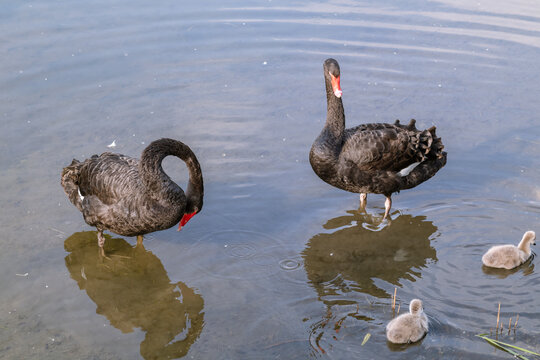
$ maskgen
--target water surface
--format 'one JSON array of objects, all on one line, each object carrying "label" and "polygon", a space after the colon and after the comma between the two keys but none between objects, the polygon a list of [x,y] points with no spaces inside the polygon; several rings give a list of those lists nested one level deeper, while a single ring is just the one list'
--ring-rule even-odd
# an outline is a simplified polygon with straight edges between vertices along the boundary
[{"label": "water surface", "polygon": [[[0,259],[0,358],[83,359],[181,358],[208,359],[326,358],[335,359],[506,359],[511,357],[473,336],[495,327],[498,302],[505,325],[519,313],[518,330],[499,339],[539,352],[540,278],[536,258],[511,273],[482,269],[480,257],[492,244],[517,243],[526,230],[540,231],[539,150],[540,6],[528,1],[471,2],[456,0],[398,2],[386,1],[314,1],[204,2],[193,3],[124,1],[77,3],[70,0],[0,4],[1,53],[0,210],[3,232]],[[137,157],[150,141],[167,136],[189,143],[200,160],[205,180],[205,209],[178,234],[174,228],[145,236],[144,248],[135,248],[135,239],[112,235],[107,241],[108,260],[99,259],[94,229],[90,228],[60,188],[60,171],[72,161],[110,150],[107,146],[116,140],[114,151]],[[416,188],[395,195],[391,223],[380,227],[384,197],[370,194],[366,214],[358,211],[358,196],[331,187],[315,176],[308,162],[308,150],[324,124],[326,112],[322,62],[330,56],[341,62],[343,99],[349,127],[365,122],[416,119],[418,127],[436,126],[448,152],[448,163],[434,178]],[[432,329],[422,341],[409,347],[387,344],[383,326],[392,319],[391,297],[397,287],[397,303],[404,312],[412,298],[422,298]],[[185,184],[187,173],[181,161],[167,157],[163,167],[178,183]],[[372,334],[366,345],[360,345],[367,333]]]}]

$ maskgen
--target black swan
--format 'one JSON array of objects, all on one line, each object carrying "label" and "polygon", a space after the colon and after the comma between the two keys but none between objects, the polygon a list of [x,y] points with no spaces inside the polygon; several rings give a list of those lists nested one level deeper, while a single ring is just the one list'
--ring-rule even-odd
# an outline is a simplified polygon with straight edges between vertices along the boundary
[{"label": "black swan", "polygon": [[389,214],[392,202],[391,194],[400,190],[412,188],[429,179],[446,164],[446,152],[442,152],[443,146],[440,138],[436,137],[434,126],[427,130],[416,130],[414,118],[408,125],[401,125],[397,119],[394,124],[380,123],[364,124],[345,130],[345,118],[340,85],[340,70],[338,62],[333,59],[327,59],[323,64],[327,99],[327,119],[324,128],[312,146],[309,159],[314,172],[324,181],[343,190],[360,193],[360,207],[364,209],[368,192],[386,195],[384,220]]},{"label": "black swan", "polygon": [[[179,230],[196,214],[201,211],[203,204],[203,180],[200,165],[195,155],[188,146],[179,141],[163,138],[153,142],[144,149],[140,161],[124,155],[107,152],[92,157],[81,162],[74,159],[71,164],[62,170],[61,183],[70,201],[82,212],[85,222],[98,229],[98,244],[103,255],[104,236],[103,231],[108,230],[123,236],[137,236],[137,243],[142,244],[142,235],[169,228],[180,222]],[[177,156],[186,163],[189,173],[189,181],[186,193],[165,174],[161,165],[163,159],[169,155]]]}]

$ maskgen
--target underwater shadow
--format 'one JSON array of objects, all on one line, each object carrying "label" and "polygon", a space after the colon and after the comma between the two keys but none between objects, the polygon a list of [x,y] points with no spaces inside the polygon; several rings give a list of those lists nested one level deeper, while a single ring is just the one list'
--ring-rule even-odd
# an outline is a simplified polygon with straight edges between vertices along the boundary
[{"label": "underwater shadow", "polygon": [[133,332],[135,328],[140,328],[146,335],[140,346],[140,353],[144,359],[179,358],[185,356],[202,331],[204,324],[204,302],[202,297],[182,282],[172,283],[159,258],[142,246],[132,247],[125,239],[106,237],[105,249],[109,258],[105,259],[100,256],[95,230],[75,233],[66,239],[64,243],[65,250],[70,253],[65,257],[65,265],[81,290],[85,290],[90,299],[97,305],[96,313],[105,316],[112,325],[124,333]]},{"label": "underwater shadow", "polygon": [[534,256],[531,256],[528,260],[521,265],[511,269],[494,268],[482,265],[482,269],[483,273],[490,276],[494,276],[500,279],[504,279],[509,276],[518,272],[522,272],[524,277],[530,275],[534,273],[534,265],[533,261]]},{"label": "underwater shadow", "polygon": [[421,345],[427,334],[424,337],[416,342],[412,343],[400,344],[396,344],[391,342],[387,340],[386,343],[388,349],[393,352],[401,352],[415,347],[419,347]]},{"label": "underwater shadow", "polygon": [[389,298],[387,292],[376,285],[374,279],[381,279],[396,286],[402,278],[414,281],[414,276],[421,277],[420,269],[426,266],[429,261],[437,261],[436,250],[430,245],[430,237],[437,231],[437,227],[424,216],[401,215],[392,220],[390,225],[376,231],[370,230],[361,225],[365,223],[365,215],[351,209],[347,215],[330,219],[323,227],[330,230],[339,229],[331,233],[319,233],[311,238],[303,252],[304,266],[310,283],[324,302],[324,297],[354,291],[365,293],[380,298]]}]

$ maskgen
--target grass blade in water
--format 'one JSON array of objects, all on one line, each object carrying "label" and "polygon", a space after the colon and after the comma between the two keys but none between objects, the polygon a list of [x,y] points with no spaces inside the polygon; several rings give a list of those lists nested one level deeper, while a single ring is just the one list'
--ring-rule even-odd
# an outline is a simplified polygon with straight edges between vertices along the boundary
[{"label": "grass blade in water", "polygon": [[494,346],[511,354],[515,357],[516,357],[523,360],[529,360],[528,358],[512,350],[512,348],[528,353],[538,356],[540,356],[540,354],[537,353],[524,348],[523,348],[513,345],[489,338],[486,335],[488,334],[478,334],[480,335],[475,335],[485,340]]},{"label": "grass blade in water", "polygon": [[364,338],[361,344],[362,347],[369,339],[371,335],[370,333],[367,333]]}]

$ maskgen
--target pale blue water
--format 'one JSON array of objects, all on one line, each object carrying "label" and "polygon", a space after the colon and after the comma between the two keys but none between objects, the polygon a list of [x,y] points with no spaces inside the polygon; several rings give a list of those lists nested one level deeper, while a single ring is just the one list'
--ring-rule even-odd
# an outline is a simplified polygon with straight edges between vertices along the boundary
[{"label": "pale blue water", "polygon": [[[81,359],[187,358],[200,359],[351,359],[506,359],[511,357],[474,336],[495,327],[498,302],[506,331],[498,339],[539,352],[540,276],[535,268],[538,258],[510,273],[483,271],[480,257],[492,244],[517,243],[526,230],[538,230],[540,211],[540,102],[540,5],[527,1],[466,2],[461,0],[396,2],[386,1],[339,1],[167,2],[81,2],[66,1],[0,3],[0,166],[0,219],[3,231],[0,259],[0,358]],[[179,234],[174,228],[144,237],[145,250],[132,248],[135,239],[115,236],[107,242],[114,256],[104,262],[99,259],[93,231],[69,202],[60,185],[60,170],[74,159],[110,150],[107,145],[116,140],[114,151],[137,157],[148,143],[165,135],[189,143],[202,164],[205,182],[205,208]],[[448,164],[430,181],[394,196],[392,223],[384,228],[376,226],[383,211],[383,196],[369,195],[367,214],[358,213],[358,196],[331,187],[316,177],[308,163],[308,152],[327,115],[321,62],[330,56],[340,61],[343,97],[348,127],[364,122],[417,119],[419,127],[436,126],[448,152]],[[422,298],[432,329],[419,344],[399,348],[386,343],[383,327],[392,319],[391,298],[395,288],[403,312],[414,297]],[[164,169],[182,185],[188,176],[182,163],[167,157]],[[518,331],[506,335],[507,322],[519,313]]]}]

